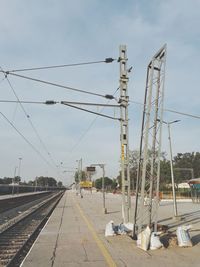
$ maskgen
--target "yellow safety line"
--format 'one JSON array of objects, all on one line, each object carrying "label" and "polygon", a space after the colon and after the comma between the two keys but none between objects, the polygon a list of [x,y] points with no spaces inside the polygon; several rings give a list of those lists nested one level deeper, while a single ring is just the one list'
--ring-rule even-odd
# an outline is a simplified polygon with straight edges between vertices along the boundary
[{"label": "yellow safety line", "polygon": [[81,215],[88,227],[88,228],[90,231],[97,244],[103,255],[105,259],[108,264],[108,266],[113,267],[117,267],[114,261],[109,253],[107,249],[104,245],[102,241],[100,240],[93,227],[89,221],[86,216],[85,216],[83,211],[78,203],[76,203],[76,205]]}]

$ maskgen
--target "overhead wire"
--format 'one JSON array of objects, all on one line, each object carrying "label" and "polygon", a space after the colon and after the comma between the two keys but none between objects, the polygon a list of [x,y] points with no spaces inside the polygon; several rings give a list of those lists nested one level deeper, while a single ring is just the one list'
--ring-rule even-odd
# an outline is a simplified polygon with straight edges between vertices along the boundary
[{"label": "overhead wire", "polygon": [[[92,121],[87,128],[82,134],[79,138],[75,144],[71,149],[69,152],[70,153],[72,153],[75,149],[80,143],[92,127],[95,123],[99,116],[97,115]],[[105,108],[106,107],[102,107],[102,109],[98,112],[101,113],[102,113]],[[118,87],[113,94],[113,97],[119,89],[119,87]],[[108,104],[110,101],[109,99],[106,103]]]},{"label": "overhead wire", "polygon": [[43,156],[37,148],[35,148],[35,146],[22,134],[15,126],[1,111],[0,113],[1,115],[12,127],[25,141],[41,158],[47,163],[47,165],[51,166],[50,164]]},{"label": "overhead wire", "polygon": [[12,119],[12,123],[14,123],[17,111],[18,107],[18,103],[19,104],[17,101],[15,102],[16,104],[13,114]]},{"label": "overhead wire", "polygon": [[[200,119],[200,115],[195,115],[188,113],[174,110],[166,108],[164,108],[163,111],[165,111],[178,114],[181,115],[191,117],[196,119]],[[131,103],[139,105],[144,106],[144,104],[140,102],[130,100],[129,102],[131,102]]]},{"label": "overhead wire", "polygon": [[[103,104],[93,103],[79,102],[61,101],[61,102],[66,103],[85,105],[97,106],[110,107],[119,107],[119,105],[113,105]],[[165,108],[163,110],[168,112],[175,113],[185,116],[191,117],[193,118],[200,119],[200,115],[195,115],[187,113],[174,110]],[[20,100],[21,103],[26,104],[48,104],[48,101],[24,101]],[[8,100],[0,99],[0,103],[19,103],[19,101],[13,100]],[[139,105],[144,106],[144,104],[140,102],[130,100],[131,103]],[[53,103],[51,104],[55,104],[60,103],[60,102],[56,101],[52,101]],[[110,101],[106,102],[109,103],[109,102]]]},{"label": "overhead wire", "polygon": [[66,89],[69,90],[86,94],[97,96],[105,98],[109,98],[110,95],[105,95],[101,94],[88,91],[81,89],[76,88],[63,85],[47,81],[35,78],[28,76],[21,75],[14,73],[6,71],[0,70],[0,72],[3,72],[7,77],[7,75],[11,75],[17,77],[29,80],[41,83],[53,86]]},{"label": "overhead wire", "polygon": [[5,74],[4,77],[0,80],[0,84],[6,79]]},{"label": "overhead wire", "polygon": [[113,63],[111,62],[116,61],[116,59],[110,58],[106,58],[105,60],[93,61],[77,63],[68,64],[54,65],[49,66],[35,67],[29,68],[17,69],[9,70],[9,72],[16,72],[33,71],[38,70],[53,69],[58,68],[71,67],[87,65],[103,63]]},{"label": "overhead wire", "polygon": [[183,112],[181,112],[174,110],[168,109],[164,109],[165,111],[178,114],[181,115],[190,117],[198,119],[200,119],[200,115],[195,115]]},{"label": "overhead wire", "polygon": [[[27,104],[48,104],[48,101],[26,101],[20,100],[20,103]],[[8,100],[0,99],[0,103],[18,103],[19,105],[19,101],[17,100]],[[60,102],[56,102],[54,100],[52,104],[55,104]]]},{"label": "overhead wire", "polygon": [[[49,156],[51,155],[48,151],[46,147],[40,137],[30,118],[30,117],[26,112],[13,87],[10,81],[7,76],[8,76],[8,74],[18,77],[38,82],[46,84],[71,90],[83,93],[102,97],[106,98],[110,100],[113,99],[112,95],[104,95],[83,90],[76,88],[66,86],[46,81],[26,76],[16,74],[15,72],[29,71],[36,70],[48,69],[66,67],[78,66],[85,65],[101,63],[110,63],[117,59],[107,58],[105,60],[101,61],[85,62],[72,64],[68,64],[49,66],[35,68],[17,69],[10,71],[6,71],[6,72],[1,68],[0,72],[2,72],[5,76],[3,80],[7,79],[8,83],[17,99],[16,103],[19,103],[24,113],[29,120],[29,122],[40,141],[40,142],[45,150]],[[76,108],[101,116],[116,120],[116,118],[110,116],[104,115],[100,113],[94,112],[84,109],[79,108],[69,104],[67,104],[69,106]],[[1,115],[5,117],[4,118],[8,120],[8,121],[21,136],[23,137],[23,136],[17,129],[14,125],[14,124],[9,121],[3,114]],[[24,137],[24,138],[33,148],[33,145]],[[7,100],[3,100],[0,102],[8,102]],[[67,103],[62,103],[64,104],[67,105],[65,104]],[[26,103],[28,103],[27,100]],[[29,103],[31,102],[30,100]]]},{"label": "overhead wire", "polygon": [[47,154],[55,166],[56,166],[55,160],[53,158],[51,154],[48,150],[42,139],[39,134],[31,119],[29,114],[28,114],[24,108],[24,107],[13,87],[9,79],[8,78],[7,76],[6,79],[17,100],[21,108],[29,122],[39,141],[44,150]]},{"label": "overhead wire", "polygon": [[58,87],[83,93],[93,95],[102,97],[110,99],[111,95],[104,95],[92,92],[89,91],[76,88],[55,83],[39,79],[28,76],[20,75],[21,74],[16,74],[16,72],[29,71],[34,70],[38,70],[47,69],[64,67],[75,66],[86,65],[90,64],[105,63],[111,63],[117,59],[109,58],[104,59],[106,60],[88,62],[69,64],[57,65],[40,67],[36,68],[31,68],[17,69],[9,71],[5,71],[1,68],[0,72],[4,73],[5,77],[7,77],[7,75],[11,75],[25,79],[31,80],[33,81],[42,83]]}]

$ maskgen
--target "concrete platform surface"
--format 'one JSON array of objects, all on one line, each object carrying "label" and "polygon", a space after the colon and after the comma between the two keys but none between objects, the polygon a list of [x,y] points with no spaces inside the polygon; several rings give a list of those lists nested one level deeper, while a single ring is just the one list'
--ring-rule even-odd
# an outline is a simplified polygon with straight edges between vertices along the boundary
[{"label": "concrete platform surface", "polygon": [[175,231],[179,224],[187,225],[192,223],[194,231],[190,232],[194,246],[190,248],[181,248],[177,246],[151,251],[150,249],[146,252],[136,247],[136,243],[128,235],[119,235],[108,238],[104,236],[105,226],[112,219],[116,225],[122,222],[121,215],[121,195],[106,194],[106,205],[108,213],[104,215],[102,207],[102,194],[98,192],[92,193],[85,191],[82,198],[71,191],[67,191],[60,201],[26,258],[22,264],[23,267],[32,267],[36,266],[40,267],[60,267],[64,266],[71,267],[81,266],[86,267],[96,267],[113,266],[123,267],[127,266],[144,267],[191,267],[200,267],[200,205],[189,202],[178,202],[178,212],[182,219],[180,222],[173,219],[173,203],[165,201],[161,202],[159,210],[159,217],[160,223],[169,225],[171,231]]}]

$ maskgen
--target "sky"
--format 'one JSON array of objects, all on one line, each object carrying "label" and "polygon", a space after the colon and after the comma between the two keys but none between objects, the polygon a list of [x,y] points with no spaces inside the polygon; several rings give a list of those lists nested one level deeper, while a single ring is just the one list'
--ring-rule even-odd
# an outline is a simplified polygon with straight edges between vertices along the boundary
[{"label": "sky", "polygon": [[[166,43],[167,47],[167,56],[164,105],[166,109],[171,109],[195,115],[200,115],[199,104],[200,31],[200,0],[129,0],[125,1],[115,0],[102,1],[98,0],[77,0],[71,1],[57,0],[35,1],[15,0],[1,0],[0,28],[1,36],[0,49],[1,67],[4,71],[18,69],[95,61],[101,61],[108,57],[119,58],[119,45],[127,45],[128,66],[133,67],[133,71],[129,74],[128,92],[130,100],[142,103],[144,96],[146,69],[153,55]],[[120,164],[120,125],[118,121],[112,120],[94,115],[59,104],[48,106],[41,104],[34,104],[4,103],[0,102],[0,145],[1,149],[0,158],[0,177],[12,177],[19,174],[26,181],[33,180],[37,176],[52,176],[66,184],[70,184],[73,180],[73,174],[78,165],[78,160],[82,159],[83,168],[92,164],[105,163],[106,176],[114,178],[119,174]],[[119,63],[115,61],[110,64],[103,63],[88,65],[45,70],[29,71],[18,73],[40,79],[101,94],[113,94],[119,86]],[[8,75],[6,79],[2,72],[0,78],[0,100],[14,100],[43,102],[47,100],[62,101],[83,101],[99,103],[108,103],[106,99],[76,92]],[[182,120],[171,127],[173,154],[200,151],[198,139],[200,135],[199,119],[168,112],[164,112],[165,121]],[[129,109],[129,141],[131,150],[138,150],[141,124],[142,106],[130,102]],[[162,150],[169,154],[166,126],[163,131]],[[119,116],[117,109],[105,108],[103,113],[113,116]],[[97,168],[97,177],[101,175],[101,169]],[[101,111],[96,106],[92,111]],[[119,90],[114,96],[119,97]],[[111,100],[110,104],[116,103]]]}]

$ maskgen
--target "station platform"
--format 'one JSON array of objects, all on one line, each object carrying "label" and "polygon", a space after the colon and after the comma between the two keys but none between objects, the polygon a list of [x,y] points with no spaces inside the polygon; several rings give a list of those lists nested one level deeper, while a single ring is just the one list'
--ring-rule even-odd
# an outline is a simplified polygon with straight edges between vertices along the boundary
[{"label": "station platform", "polygon": [[[106,206],[108,213],[103,213],[103,205],[102,194],[99,192],[92,193],[85,191],[82,198],[71,191],[66,191],[64,195],[57,206],[26,257],[21,265],[24,267],[63,267],[61,266],[74,267],[80,266],[87,267],[103,267],[107,266],[130,267],[161,267],[167,267],[171,266],[182,267],[200,267],[200,261],[199,253],[200,245],[200,216],[199,205],[185,202],[178,203],[178,210],[182,216],[182,223],[186,224],[193,223],[197,231],[192,232],[192,239],[194,246],[190,248],[171,247],[152,251],[144,251],[136,247],[136,242],[127,235],[118,235],[111,237],[105,237],[105,226],[112,219],[116,225],[122,223],[121,214],[121,196],[110,193],[106,195]],[[164,202],[160,204],[159,218],[162,223],[168,224],[171,228],[175,230],[179,222],[173,221],[173,202]]]},{"label": "station platform", "polygon": [[49,191],[40,191],[36,192],[38,191],[35,192],[21,193],[10,194],[0,195],[0,200],[13,198],[25,196],[29,195],[40,194],[48,192]]}]

